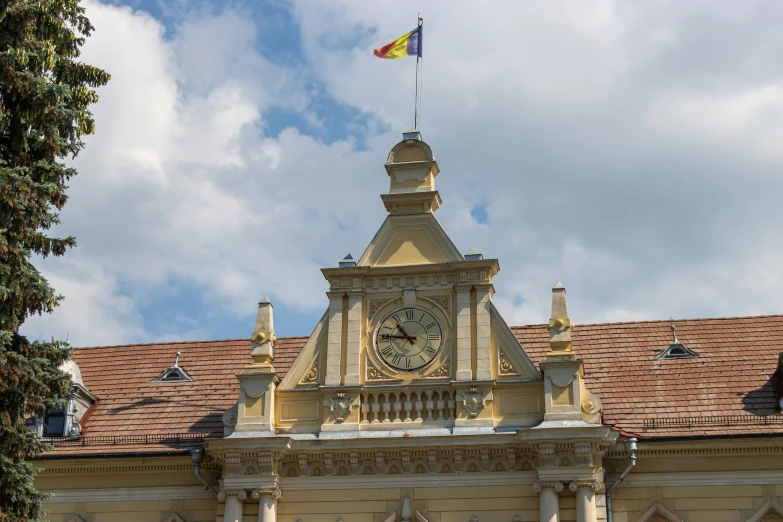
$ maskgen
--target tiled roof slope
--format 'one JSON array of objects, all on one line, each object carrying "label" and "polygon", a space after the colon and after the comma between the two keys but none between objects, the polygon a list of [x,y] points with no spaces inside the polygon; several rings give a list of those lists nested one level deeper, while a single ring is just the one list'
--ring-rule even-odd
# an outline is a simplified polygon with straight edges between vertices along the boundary
[{"label": "tiled roof slope", "polygon": [[[669,321],[579,325],[573,329],[574,350],[584,361],[588,388],[603,401],[604,422],[629,433],[648,438],[695,436],[723,436],[783,433],[780,415],[775,415],[773,424],[760,424],[756,420],[775,413],[775,400],[770,380],[783,344],[783,316],[674,321],[679,340],[701,356],[695,359],[656,360],[654,356],[668,346],[672,339]],[[248,340],[230,340],[82,348],[75,350],[74,359],[80,368],[86,386],[101,399],[85,424],[83,436],[91,440],[95,437],[135,436],[186,433],[222,437],[222,413],[237,400],[238,387],[235,375],[250,361]],[[119,438],[117,444],[58,445],[52,455],[176,451],[189,446],[188,442],[128,443]],[[511,328],[535,363],[542,361],[548,349],[548,329],[543,325]],[[306,337],[280,338],[276,345],[275,369],[284,376],[306,341]],[[741,422],[728,423],[723,418],[716,424],[652,427],[645,424],[650,419],[741,415]],[[151,382],[174,361],[175,352],[181,351],[179,363],[195,382],[162,383]]]},{"label": "tiled roof slope", "polygon": [[[647,438],[768,434],[783,434],[783,417],[777,414],[771,378],[777,367],[778,355],[783,348],[783,315],[750,317],[674,321],[679,341],[700,356],[692,359],[656,360],[655,356],[672,343],[671,322],[663,321],[578,325],[572,331],[574,352],[584,361],[586,385],[603,402],[603,422],[630,433]],[[549,349],[547,328],[542,326],[511,327],[527,353],[538,364]],[[654,418],[656,423],[675,422],[674,418],[700,417],[690,425],[647,426]],[[728,417],[739,417],[735,419],[715,419],[711,423],[704,417]]]}]

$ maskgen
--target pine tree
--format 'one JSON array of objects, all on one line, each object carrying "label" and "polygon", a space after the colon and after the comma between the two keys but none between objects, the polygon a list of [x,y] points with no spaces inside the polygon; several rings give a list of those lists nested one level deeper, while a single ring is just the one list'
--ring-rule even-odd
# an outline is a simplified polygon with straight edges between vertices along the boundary
[{"label": "pine tree", "polygon": [[25,424],[25,418],[64,404],[70,391],[69,376],[57,369],[71,354],[62,342],[31,342],[18,332],[20,327],[29,315],[51,312],[62,299],[32,264],[33,257],[59,256],[75,245],[74,237],[57,238],[47,235],[50,228],[59,222],[57,211],[66,203],[66,182],[77,172],[62,161],[76,155],[83,147],[81,137],[94,131],[94,121],[87,107],[98,100],[95,88],[106,84],[110,77],[106,72],[78,61],[80,50],[93,28],[77,0],[0,0],[0,520],[36,520],[40,515],[43,496],[34,488],[34,477],[39,470],[28,461],[49,449]]}]

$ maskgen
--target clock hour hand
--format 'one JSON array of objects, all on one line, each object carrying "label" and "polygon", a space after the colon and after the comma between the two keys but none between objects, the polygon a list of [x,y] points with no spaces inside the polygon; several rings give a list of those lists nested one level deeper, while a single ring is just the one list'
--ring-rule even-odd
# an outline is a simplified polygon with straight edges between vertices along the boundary
[{"label": "clock hour hand", "polygon": [[397,322],[397,327],[406,339],[413,344],[413,343],[416,339],[416,337],[408,335],[405,331],[401,323]]}]

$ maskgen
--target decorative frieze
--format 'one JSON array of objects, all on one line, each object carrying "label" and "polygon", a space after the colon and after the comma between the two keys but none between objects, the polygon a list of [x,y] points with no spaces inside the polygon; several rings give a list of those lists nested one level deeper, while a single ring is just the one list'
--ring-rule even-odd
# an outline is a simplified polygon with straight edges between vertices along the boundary
[{"label": "decorative frieze", "polygon": [[363,452],[330,453],[286,455],[281,460],[280,468],[282,477],[299,477],[342,476],[357,475],[362,476],[471,473],[521,471],[534,469],[534,464],[529,453],[520,448],[448,448],[442,449],[389,451],[383,450]]}]

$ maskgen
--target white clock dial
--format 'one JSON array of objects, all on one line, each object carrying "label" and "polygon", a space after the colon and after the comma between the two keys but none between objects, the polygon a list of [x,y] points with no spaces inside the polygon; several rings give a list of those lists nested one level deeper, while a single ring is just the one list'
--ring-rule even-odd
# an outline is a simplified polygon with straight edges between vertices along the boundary
[{"label": "white clock dial", "polygon": [[391,313],[385,317],[378,327],[376,333],[376,347],[381,358],[390,366],[398,370],[411,371],[421,368],[431,362],[441,349],[443,342],[443,332],[440,322],[431,312],[421,308],[402,308]]}]

